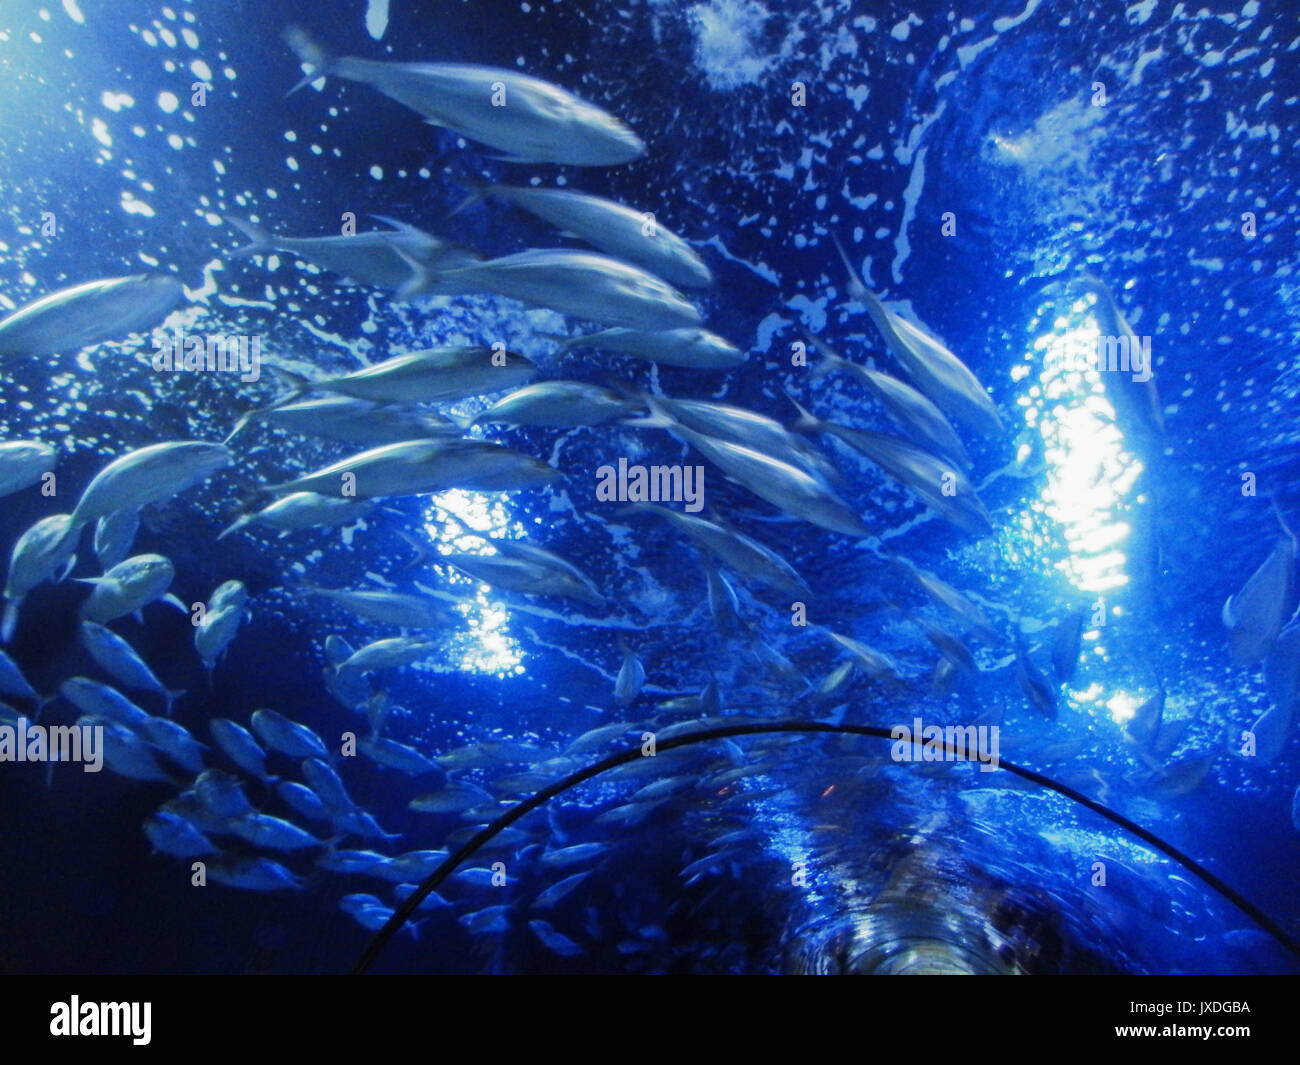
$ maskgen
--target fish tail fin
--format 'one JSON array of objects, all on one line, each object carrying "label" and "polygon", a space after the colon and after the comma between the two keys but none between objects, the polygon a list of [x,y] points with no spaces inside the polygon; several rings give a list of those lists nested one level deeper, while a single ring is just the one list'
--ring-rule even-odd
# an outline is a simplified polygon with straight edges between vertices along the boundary
[{"label": "fish tail fin", "polygon": [[291,24],[284,29],[282,36],[285,42],[295,54],[301,63],[311,69],[310,73],[293,86],[286,95],[291,95],[312,82],[328,76],[334,72],[337,61],[321,44],[299,25]]},{"label": "fish tail fin", "polygon": [[177,689],[164,689],[163,693],[165,702],[164,714],[168,717],[173,717],[172,711],[175,701],[187,694],[187,690]]},{"label": "fish tail fin", "polygon": [[447,217],[452,217],[487,198],[490,194],[491,186],[490,182],[476,175],[464,173],[454,179],[456,183],[464,188],[468,194],[459,204],[450,211]]},{"label": "fish tail fin", "polygon": [[870,294],[864,282],[853,265],[837,234],[831,230],[831,237],[847,272],[849,280],[847,286],[848,294],[856,300],[865,302]]},{"label": "fish tail fin", "polygon": [[3,613],[3,617],[0,621],[0,643],[7,643],[11,642],[16,632],[20,609],[22,601],[22,597],[6,600]]},{"label": "fish tail fin", "polygon": [[1276,495],[1270,493],[1270,505],[1282,530],[1294,543],[1296,540],[1296,535],[1286,520],[1278,504]]},{"label": "fish tail fin", "polygon": [[248,220],[236,218],[232,216],[223,216],[223,221],[237,229],[248,238],[249,243],[233,250],[230,254],[231,257],[240,257],[269,254],[274,251],[273,240],[271,234],[260,226]]},{"label": "fish tail fin", "polygon": [[394,240],[388,239],[387,242],[392,249],[411,269],[411,277],[396,290],[395,294],[398,299],[410,299],[421,294],[437,283],[438,278],[425,264],[414,258]]},{"label": "fish tail fin", "polygon": [[315,383],[305,375],[296,373],[278,365],[270,365],[273,374],[281,379],[292,389],[291,398],[310,392]]},{"label": "fish tail fin", "polygon": [[252,516],[248,514],[241,514],[237,519],[219,533],[216,538],[218,541],[246,526],[252,522]]},{"label": "fish tail fin", "polygon": [[822,425],[822,421],[804,407],[786,391],[785,396],[795,408],[799,416],[791,427],[795,430],[802,432],[811,432],[818,431]]},{"label": "fish tail fin", "polygon": [[222,442],[224,444],[229,444],[232,439],[250,424],[259,410],[250,410],[240,417],[228,435]]}]

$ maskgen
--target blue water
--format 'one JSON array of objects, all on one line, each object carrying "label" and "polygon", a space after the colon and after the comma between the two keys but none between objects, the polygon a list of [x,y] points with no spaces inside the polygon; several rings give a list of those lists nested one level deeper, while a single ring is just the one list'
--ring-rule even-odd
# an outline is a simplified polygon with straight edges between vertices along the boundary
[{"label": "blue water", "polygon": [[[81,281],[145,271],[175,274],[189,296],[167,328],[260,336],[266,363],[323,375],[438,343],[502,339],[554,376],[623,383],[794,419],[787,392],[827,420],[894,433],[885,414],[854,381],[790,364],[800,326],[900,376],[865,311],[849,299],[832,232],[874,289],[946,342],[986,384],[1007,430],[997,439],[961,431],[994,531],[980,538],[944,522],[847,447],[816,437],[872,534],[859,541],[786,517],[706,463],[708,508],[781,554],[812,586],[808,626],[792,625],[789,604],[735,579],[746,621],[815,688],[846,656],[820,629],[847,634],[893,656],[906,680],[890,685],[863,678],[825,704],[715,630],[695,549],[665,526],[595,499],[596,468],[607,461],[705,462],[659,429],[488,430],[566,473],[561,490],[391,499],[358,529],[217,537],[253,489],[341,459],[348,448],[257,427],[234,439],[234,467],[146,513],[133,550],[170,556],[181,601],[201,602],[225,579],[247,583],[251,615],[210,680],[199,663],[188,618],[159,604],[113,625],[182,697],[175,718],[206,742],[208,720],[273,707],[330,740],[366,723],[325,691],[323,640],[337,633],[356,645],[393,634],[300,592],[298,585],[424,587],[467,597],[462,626],[435,634],[437,657],[381,676],[396,710],[385,733],[432,756],[487,739],[527,740],[555,756],[585,730],[624,719],[631,741],[674,720],[654,707],[716,683],[725,715],[877,724],[1000,721],[1003,757],[1044,772],[1129,817],[1202,863],[1294,935],[1300,932],[1300,841],[1290,813],[1300,771],[1294,735],[1273,763],[1240,756],[1240,736],[1268,706],[1259,665],[1233,664],[1219,611],[1273,548],[1277,508],[1297,524],[1297,383],[1296,19],[1286,4],[976,5],[709,2],[391,3],[386,23],[363,3],[27,3],[0,10],[0,298],[6,311]],[[753,737],[665,753],[653,772],[581,784],[520,824],[527,837],[474,856],[469,866],[505,865],[506,885],[448,884],[445,907],[393,941],[377,967],[402,972],[822,970],[909,934],[968,944],[1034,972],[1294,972],[1295,958],[1185,869],[1060,794],[966,766],[895,765],[883,740],[839,735],[785,743]],[[390,883],[315,870],[311,853],[283,858],[305,886],[278,893],[191,886],[189,862],[152,852],[140,824],[178,789],[114,775],[3,764],[0,965],[13,972],[336,972],[354,963],[373,935],[338,908],[349,892],[392,898]],[[589,350],[562,357],[545,337],[577,323],[491,295],[402,302],[293,260],[229,257],[243,239],[220,216],[254,217],[279,235],[335,234],[344,212],[392,216],[493,255],[557,243],[551,229],[500,202],[450,216],[466,173],[517,185],[562,183],[647,210],[695,245],[717,278],[698,298],[707,325],[749,354],[731,373],[679,370]],[[241,414],[282,394],[274,375],[156,374],[147,335],[0,369],[4,439],[40,439],[60,449],[57,505],[34,487],[6,498],[0,521],[4,551],[41,516],[64,510],[109,458],[161,440],[225,438]],[[508,66],[557,83],[620,116],[649,146],[645,157],[612,169],[506,164],[365,86],[333,78],[285,98],[302,73],[279,33],[297,21],[344,55]],[[1161,435],[1107,398],[1098,375],[1054,371],[1048,355],[1098,329],[1077,279],[1086,269],[1104,279],[1137,334],[1151,337],[1166,429]],[[471,531],[532,539],[582,568],[609,599],[607,612],[553,598],[500,601],[436,560]],[[1000,629],[999,644],[969,643],[981,670],[944,694],[930,687],[937,651],[903,611],[946,617],[881,559],[900,553],[973,598]],[[75,640],[83,584],[67,581],[33,591],[9,652],[41,694],[78,672],[104,680]],[[335,761],[354,798],[400,838],[385,853],[440,848],[466,820],[407,809],[433,783],[342,756]],[[1041,669],[1061,619],[1101,601],[1055,725],[1035,715],[1017,681],[1010,631],[1019,617]],[[1218,753],[1201,785],[1174,797],[1153,786],[1121,724],[1163,686],[1166,720],[1189,722],[1167,761]],[[649,782],[673,777],[678,790],[630,824],[599,818]],[[648,683],[630,709],[612,698],[624,643],[644,662]],[[593,841],[603,853],[564,869],[542,861],[558,848]],[[588,868],[592,874],[552,908],[534,907],[539,891]],[[571,958],[548,947],[528,924],[543,918],[578,948]],[[681,870],[717,849],[724,856],[688,885]],[[250,781],[254,804],[289,817],[273,796]],[[99,574],[87,537],[74,576]],[[462,773],[482,785],[528,766]],[[59,699],[42,720],[71,723],[77,714]],[[296,765],[273,754],[273,773],[295,779]],[[470,915],[504,907],[479,933]]]}]

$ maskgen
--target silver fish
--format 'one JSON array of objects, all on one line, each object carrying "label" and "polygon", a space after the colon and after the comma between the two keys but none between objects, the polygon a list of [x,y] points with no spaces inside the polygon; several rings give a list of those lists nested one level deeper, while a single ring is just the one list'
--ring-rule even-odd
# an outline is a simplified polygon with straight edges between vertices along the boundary
[{"label": "silver fish", "polygon": [[170,715],[173,702],[185,692],[166,689],[148,665],[125,639],[101,625],[88,621],[83,621],[80,627],[80,641],[97,664],[119,682],[129,688],[149,691],[161,696],[165,699],[166,712]]},{"label": "silver fish", "polygon": [[137,781],[176,784],[176,780],[158,764],[149,745],[129,729],[112,721],[84,714],[76,720],[79,727],[103,727],[103,752],[104,764],[114,773]]},{"label": "silver fish", "polygon": [[250,242],[232,252],[232,256],[268,255],[281,251],[365,286],[392,289],[400,287],[409,277],[409,268],[394,247],[401,247],[406,254],[433,267],[453,267],[478,261],[482,257],[471,249],[446,241],[413,226],[375,215],[393,228],[388,230],[303,238],[287,237],[271,233],[252,221],[226,216],[224,220],[245,235]]},{"label": "silver fish", "polygon": [[105,341],[121,339],[157,326],[184,296],[183,286],[174,278],[163,276],[133,275],[92,281],[55,292],[22,307],[0,321],[0,358],[40,357],[78,350]]},{"label": "silver fish", "polygon": [[359,649],[348,659],[337,667],[340,672],[349,671],[364,673],[382,669],[396,668],[431,657],[439,649],[437,644],[409,637],[395,637],[375,641]]},{"label": "silver fish", "polygon": [[253,807],[249,802],[238,779],[219,770],[209,769],[200,773],[193,783],[193,791],[200,805],[209,815],[223,820],[244,815],[253,812]]},{"label": "silver fish", "polygon": [[208,609],[215,611],[230,606],[243,608],[249,597],[246,586],[240,580],[229,580],[224,582],[215,589],[209,599],[207,605]]},{"label": "silver fish", "polygon": [[531,920],[529,924],[529,928],[544,946],[553,953],[561,957],[576,957],[581,956],[587,952],[571,939],[554,929],[549,923],[539,920]]},{"label": "silver fish", "polygon": [[934,602],[945,608],[952,616],[963,623],[975,635],[987,643],[996,644],[1001,640],[999,634],[982,611],[964,595],[950,585],[928,572],[921,569],[902,556],[890,556],[887,560],[908,574]]},{"label": "silver fish", "polygon": [[437,285],[456,284],[466,293],[481,292],[492,293],[582,319],[639,330],[671,330],[700,325],[702,313],[672,286],[638,267],[602,255],[564,249],[531,249],[466,267],[434,273],[417,263],[413,265],[411,282],[398,293],[403,296],[415,296]]},{"label": "silver fish", "polygon": [[421,775],[429,773],[442,774],[442,770],[412,747],[382,737],[372,737],[359,740],[357,746],[360,751],[378,764],[412,775]]},{"label": "silver fish", "polygon": [[48,445],[37,441],[0,441],[0,497],[20,491],[39,482],[45,474],[51,472],[57,464],[58,452]]},{"label": "silver fish", "polygon": [[268,487],[264,491],[275,494],[303,490],[342,494],[344,475],[355,475],[355,498],[389,497],[435,493],[451,488],[495,492],[508,492],[550,484],[563,477],[558,471],[526,455],[498,445],[477,441],[466,440],[453,442],[409,441],[369,450],[290,481]]},{"label": "silver fish", "polygon": [[198,741],[181,725],[166,718],[151,717],[139,728],[139,734],[155,747],[162,751],[178,765],[194,775],[204,771],[203,753],[207,748]]},{"label": "silver fish", "polygon": [[837,237],[831,234],[850,277],[848,289],[850,296],[862,303],[884,338],[889,349],[911,376],[920,390],[938,405],[971,429],[990,436],[1000,435],[1004,429],[996,408],[982,384],[963,362],[934,337],[887,308],[877,296],[869,291],[858,276]]},{"label": "silver fish", "polygon": [[648,217],[646,213],[607,199],[569,189],[484,184],[474,188],[471,198],[456,209],[456,213],[475,200],[488,197],[503,200],[546,221],[560,230],[574,235],[613,257],[641,265],[671,283],[691,287],[709,287],[714,281],[707,266],[686,241]]},{"label": "silver fish", "polygon": [[343,395],[326,395],[249,411],[242,416],[226,439],[226,443],[250,423],[255,422],[297,433],[362,446],[374,446],[432,437],[459,437],[463,431],[459,425],[431,411],[380,404]]},{"label": "silver fish", "polygon": [[312,790],[305,785],[292,781],[280,781],[276,786],[276,793],[296,814],[310,820],[325,822],[330,820],[330,812]]},{"label": "silver fish", "polygon": [[273,778],[269,778],[265,764],[266,752],[258,743],[251,733],[241,725],[228,719],[214,718],[209,721],[209,730],[216,743],[234,764],[259,780],[266,781]]},{"label": "silver fish", "polygon": [[332,496],[325,496],[312,492],[297,492],[280,498],[258,511],[241,516],[218,535],[218,540],[250,525],[262,525],[280,531],[281,535],[310,528],[332,528],[349,524],[361,520],[371,509],[367,502]]},{"label": "silver fish", "polygon": [[285,30],[285,40],[311,72],[302,84],[331,76],[364,83],[422,115],[429,122],[505,152],[509,161],[608,166],[630,162],[646,150],[640,139],[617,118],[554,85],[517,71],[465,64],[388,62],[332,56],[298,26]]},{"label": "silver fish", "polygon": [[624,328],[610,328],[591,333],[566,337],[543,334],[560,343],[563,349],[590,347],[614,351],[662,364],[700,370],[730,370],[745,362],[746,354],[718,334],[698,327],[686,327],[652,331]]},{"label": "silver fish", "polygon": [[216,610],[207,610],[194,632],[195,648],[205,669],[211,672],[226,649],[235,638],[244,618],[244,612],[240,606],[229,605]]},{"label": "silver fish", "polygon": [[495,587],[535,595],[568,597],[598,607],[605,606],[605,599],[586,576],[570,563],[551,552],[518,540],[491,539],[496,554],[490,555],[456,553],[441,556],[440,560],[454,567],[469,576]]},{"label": "silver fish", "polygon": [[129,507],[134,508],[167,499],[208,478],[231,463],[234,457],[223,445],[194,441],[181,441],[156,444],[132,451],[113,460],[96,475],[81,496],[70,518],[70,535],[103,516]]},{"label": "silver fish", "polygon": [[142,731],[150,719],[149,715],[112,687],[84,677],[73,676],[60,684],[60,694],[86,715],[108,719],[136,732]]},{"label": "silver fish", "polygon": [[1222,619],[1229,632],[1229,646],[1234,662],[1243,666],[1257,661],[1267,654],[1288,618],[1295,610],[1300,593],[1295,576],[1297,540],[1278,514],[1282,532],[1268,557],[1250,577],[1240,592],[1226,600],[1222,610]]},{"label": "silver fish", "polygon": [[282,865],[270,859],[241,856],[224,856],[207,862],[207,872],[215,882],[240,889],[264,892],[293,889],[298,891],[303,885],[302,881]]},{"label": "silver fish", "polygon": [[101,516],[96,523],[93,542],[95,554],[103,571],[108,571],[126,558],[135,540],[139,526],[139,508],[128,507],[121,510]]},{"label": "silver fish", "polygon": [[742,576],[796,598],[811,596],[810,588],[785,560],[759,542],[717,522],[652,504],[629,504],[628,511],[652,514],[667,520],[688,536],[701,548]]},{"label": "silver fish", "polygon": [[183,817],[165,810],[160,810],[144,820],[145,835],[156,850],[182,859],[217,853],[218,849],[201,831]]},{"label": "silver fish", "polygon": [[292,823],[270,815],[255,812],[231,820],[228,824],[228,830],[233,834],[257,846],[278,850],[297,850],[320,846],[322,842]]},{"label": "silver fish", "polygon": [[903,440],[883,434],[851,428],[818,418],[795,403],[800,415],[794,427],[800,431],[828,433],[837,437],[865,456],[895,480],[910,489],[937,514],[961,528],[980,536],[992,531],[991,518],[966,475],[955,463],[932,455]]},{"label": "silver fish", "polygon": [[306,782],[327,808],[333,813],[349,811],[356,807],[339,775],[326,763],[318,759],[306,759],[301,764],[301,769]]},{"label": "silver fish", "polygon": [[65,574],[75,563],[75,541],[68,537],[71,519],[70,514],[57,514],[41,519],[20,536],[12,549],[9,568],[3,594],[5,601],[3,620],[0,624],[0,642],[10,642],[15,634],[22,601],[30,591],[66,566]]},{"label": "silver fish", "polygon": [[630,706],[639,695],[646,679],[645,669],[637,655],[629,649],[624,651],[623,661],[617,676],[615,686],[615,703],[621,707]]},{"label": "silver fish", "polygon": [[92,593],[81,607],[81,615],[84,620],[102,624],[136,612],[165,596],[175,576],[174,566],[164,555],[146,554],[126,559],[99,578],[75,578],[79,582],[93,585]]},{"label": "silver fish", "polygon": [[[420,596],[377,589],[330,589],[304,584],[300,590],[308,595],[327,599],[358,616],[375,624],[417,629],[444,628],[454,623],[457,615],[442,603],[427,596]],[[333,663],[336,668],[341,668],[353,652]]]},{"label": "silver fish", "polygon": [[345,375],[310,379],[279,369],[275,372],[290,382],[298,393],[317,391],[331,392],[374,403],[430,403],[451,402],[473,396],[515,388],[527,382],[539,372],[538,366],[522,355],[489,347],[463,345],[459,346],[426,349],[395,356]]},{"label": "silver fish", "polygon": [[471,424],[505,423],[510,425],[567,428],[599,425],[630,414],[634,404],[609,390],[579,381],[553,380],[527,386],[512,393],[474,417]]},{"label": "silver fish", "polygon": [[309,727],[293,721],[273,710],[262,709],[254,712],[251,716],[252,729],[265,744],[293,758],[311,758],[324,759],[329,757],[329,752],[322,740]]}]

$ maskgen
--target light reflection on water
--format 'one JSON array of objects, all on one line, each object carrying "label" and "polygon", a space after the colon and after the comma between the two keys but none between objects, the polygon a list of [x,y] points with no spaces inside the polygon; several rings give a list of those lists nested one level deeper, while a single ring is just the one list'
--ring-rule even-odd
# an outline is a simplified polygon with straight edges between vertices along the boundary
[{"label": "light reflection on water", "polygon": [[[522,646],[509,633],[510,611],[491,595],[489,587],[450,569],[444,583],[448,590],[460,596],[473,587],[473,596],[463,600],[458,608],[467,620],[467,628],[452,639],[451,654],[460,656],[456,666],[459,670],[505,676],[526,673]],[[438,553],[490,554],[489,546],[475,532],[483,536],[517,538],[524,533],[524,525],[513,518],[506,494],[490,494],[453,489],[432,496],[426,516],[426,529]]]}]

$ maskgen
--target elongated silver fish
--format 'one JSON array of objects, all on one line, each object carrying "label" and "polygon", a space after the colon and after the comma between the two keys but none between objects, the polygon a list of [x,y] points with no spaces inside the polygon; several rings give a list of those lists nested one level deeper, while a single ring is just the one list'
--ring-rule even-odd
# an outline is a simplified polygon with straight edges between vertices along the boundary
[{"label": "elongated silver fish", "polygon": [[[433,412],[380,404],[341,395],[327,395],[251,411],[242,416],[226,440],[226,444],[248,424],[255,422],[297,433],[363,446],[375,446],[417,439],[462,435],[461,426]],[[310,383],[302,377],[303,385]]]},{"label": "elongated silver fish", "polygon": [[257,846],[278,850],[290,851],[322,846],[321,841],[292,823],[265,813],[255,812],[230,820],[228,830],[235,835]]},{"label": "elongated silver fish", "polygon": [[902,556],[890,556],[888,560],[911,577],[933,601],[943,607],[955,618],[963,623],[975,635],[987,643],[994,644],[1000,642],[999,633],[980,609],[959,591],[929,572],[922,570]]},{"label": "elongated silver fish", "polygon": [[381,669],[395,668],[426,659],[433,655],[438,649],[436,644],[410,637],[394,637],[375,641],[359,649],[348,659],[337,667],[341,671],[370,672]]},{"label": "elongated silver fish", "polygon": [[275,371],[290,381],[298,391],[329,391],[376,403],[427,403],[450,402],[468,397],[515,388],[531,379],[538,371],[538,367],[522,355],[480,346],[459,346],[423,350],[396,356],[345,375],[309,380],[283,370]]},{"label": "elongated silver fish", "polygon": [[849,275],[848,294],[864,305],[892,353],[904,367],[922,392],[968,427],[989,436],[1000,435],[1004,430],[996,408],[984,387],[964,363],[938,340],[886,307],[880,299],[866,287],[858,276],[837,237],[831,234]]},{"label": "elongated silver fish", "polygon": [[135,540],[139,526],[139,508],[128,507],[121,510],[101,516],[96,523],[93,543],[95,554],[105,572],[126,558]]},{"label": "elongated silver fish", "polygon": [[560,343],[563,349],[590,347],[614,351],[662,364],[700,370],[727,370],[742,365],[747,355],[718,334],[694,326],[671,329],[648,331],[624,328],[610,328],[591,333],[566,337],[543,334]]},{"label": "elongated silver fish", "polygon": [[[429,597],[376,589],[329,589],[305,584],[301,590],[307,594],[331,600],[360,617],[376,624],[418,629],[443,628],[453,624],[457,616],[449,607]],[[344,660],[337,664],[341,668]]]},{"label": "elongated silver fish", "polygon": [[293,491],[313,491],[323,494],[344,494],[345,475],[353,475],[352,495],[359,499],[433,493],[451,488],[507,492],[551,484],[563,477],[558,471],[531,457],[496,444],[470,440],[453,441],[410,441],[372,449],[298,478],[264,489],[273,495]]},{"label": "elongated silver fish", "polygon": [[412,282],[398,293],[405,296],[417,295],[434,285],[449,283],[463,286],[465,292],[488,292],[604,324],[651,331],[699,326],[701,311],[670,285],[638,267],[602,255],[564,249],[531,249],[455,270],[432,271],[418,263],[412,263]]},{"label": "elongated silver fish", "polygon": [[0,321],[0,358],[40,357],[74,351],[105,341],[121,339],[159,324],[184,296],[183,286],[174,277],[133,275],[88,282],[52,293],[19,309]]},{"label": "elongated silver fish", "polygon": [[824,343],[805,331],[804,337],[823,354],[823,362],[817,372],[835,371],[850,374],[867,386],[903,432],[921,447],[954,461],[969,471],[971,462],[963,444],[943,412],[923,394],[899,379],[870,367],[854,363],[836,352]]},{"label": "elongated silver fish", "polygon": [[70,571],[75,562],[76,541],[68,536],[71,514],[57,514],[41,519],[20,536],[12,549],[9,568],[3,593],[5,601],[3,620],[0,624],[0,642],[9,643],[15,634],[22,601],[29,592],[66,566],[65,573]]},{"label": "elongated silver fish", "polygon": [[897,666],[889,656],[856,639],[828,630],[826,634],[842,647],[853,655],[857,663],[868,675],[875,679],[891,679],[901,675]]},{"label": "elongated silver fish", "polygon": [[570,563],[550,551],[517,540],[491,539],[497,554],[491,555],[458,553],[441,556],[441,561],[448,563],[467,575],[492,586],[533,595],[569,597],[599,607],[605,606],[605,599],[588,578]]},{"label": "elongated silver fish", "polygon": [[334,76],[366,84],[422,115],[427,121],[502,151],[509,161],[611,166],[629,162],[644,153],[644,144],[628,127],[612,115],[554,85],[517,71],[465,64],[390,62],[331,56],[300,27],[288,27],[284,39],[311,73],[301,85],[319,78]]},{"label": "elongated silver fish", "polygon": [[300,890],[304,882],[281,864],[270,859],[259,857],[225,855],[219,858],[210,860],[206,864],[207,871],[214,882],[239,889],[266,892],[285,890]]},{"label": "elongated silver fish", "polygon": [[297,492],[280,498],[258,511],[241,516],[218,535],[218,540],[250,525],[262,525],[278,530],[281,535],[310,528],[331,528],[350,524],[363,518],[371,509],[369,502],[336,496],[326,496],[313,492]]},{"label": "elongated silver fish", "polygon": [[80,627],[80,641],[97,664],[121,684],[132,689],[149,691],[162,697],[165,702],[166,713],[170,715],[173,702],[185,692],[166,689],[148,665],[125,639],[103,626],[90,621],[83,621]]},{"label": "elongated silver fish", "polygon": [[1278,513],[1282,531],[1270,554],[1246,582],[1241,591],[1226,600],[1222,610],[1222,619],[1229,632],[1228,643],[1233,660],[1240,666],[1256,662],[1267,654],[1288,619],[1295,611],[1300,594],[1295,575],[1297,540]]},{"label": "elongated silver fish", "polygon": [[186,819],[168,811],[159,810],[144,821],[144,832],[155,850],[183,859],[217,853],[218,849],[203,833]]},{"label": "elongated silver fish", "polygon": [[[126,559],[99,578],[75,578],[79,582],[93,585],[92,593],[81,608],[82,620],[103,624],[135,612],[165,596],[175,576],[174,565],[163,555],[145,554]],[[183,604],[178,604],[182,612],[186,609]]]},{"label": "elongated silver fish", "polygon": [[628,707],[638,698],[646,678],[645,669],[637,655],[631,649],[626,649],[623,654],[623,661],[617,676],[615,686],[615,703],[621,707]]},{"label": "elongated silver fish", "polygon": [[113,721],[132,731],[141,731],[150,719],[149,715],[112,687],[84,677],[75,676],[67,679],[60,686],[59,691],[62,696],[85,714]]},{"label": "elongated silver fish", "polygon": [[554,427],[576,427],[600,425],[631,413],[635,404],[608,389],[578,381],[552,380],[529,385],[510,394],[474,417],[472,424],[500,423],[523,426]]},{"label": "elongated silver fish", "polygon": [[395,249],[399,247],[409,256],[433,268],[454,268],[481,260],[482,256],[471,249],[446,241],[407,224],[376,216],[391,226],[392,230],[305,238],[287,237],[273,234],[253,222],[227,216],[225,221],[242,232],[251,242],[231,252],[233,256],[267,255],[280,251],[366,286],[396,290],[409,280],[410,268]]},{"label": "elongated silver fish", "polygon": [[818,418],[795,403],[800,415],[794,427],[800,431],[823,432],[836,436],[864,455],[894,479],[910,489],[938,514],[954,524],[978,535],[984,535],[992,531],[991,520],[974,487],[961,469],[952,461],[934,456],[903,440],[878,433],[854,429]]},{"label": "elongated silver fish", "polygon": [[0,497],[20,491],[39,482],[44,475],[54,469],[59,458],[55,449],[39,441],[0,441]]},{"label": "elongated silver fish", "polygon": [[359,750],[369,758],[379,764],[412,775],[421,775],[430,773],[443,774],[443,770],[412,747],[383,737],[372,737],[359,740],[357,745]]},{"label": "elongated silver fish", "polygon": [[72,514],[69,524],[69,536],[74,536],[88,523],[128,507],[133,508],[170,498],[211,476],[231,463],[234,458],[224,445],[195,441],[158,443],[129,452],[112,461],[95,476],[82,494]]},{"label": "elongated silver fish", "polygon": [[266,753],[251,733],[237,722],[222,718],[214,718],[209,721],[209,730],[216,743],[234,764],[259,780],[269,781],[266,765]]},{"label": "elongated silver fish", "polygon": [[747,580],[753,580],[795,598],[808,597],[813,593],[800,576],[784,559],[759,542],[717,522],[652,504],[629,504],[628,511],[652,514],[668,521],[688,536],[700,547]]},{"label": "elongated silver fish", "polygon": [[292,720],[273,710],[261,709],[251,714],[251,723],[253,730],[264,743],[290,757],[305,759],[311,758],[322,759],[329,757],[329,752],[322,740],[307,726]]},{"label": "elongated silver fish", "polygon": [[1096,297],[1092,312],[1101,336],[1126,343],[1132,372],[1108,372],[1099,374],[1108,398],[1123,422],[1127,433],[1135,429],[1149,436],[1161,436],[1165,430],[1164,412],[1158,389],[1155,367],[1145,360],[1140,368],[1132,363],[1133,353],[1138,350],[1139,342],[1132,327],[1118,307],[1111,288],[1093,274],[1084,274],[1080,279],[1080,286]]},{"label": "elongated silver fish", "polygon": [[708,287],[714,282],[707,266],[686,241],[661,225],[647,213],[604,198],[570,189],[471,184],[472,196],[454,214],[475,200],[488,197],[503,200],[544,220],[564,232],[570,233],[614,257],[643,266],[671,283],[688,287]]},{"label": "elongated silver fish", "polygon": [[819,479],[794,466],[751,448],[705,435],[676,422],[670,413],[652,397],[647,399],[652,411],[674,421],[673,435],[688,443],[745,488],[787,513],[827,529],[851,536],[865,536],[870,533],[857,514]]}]

